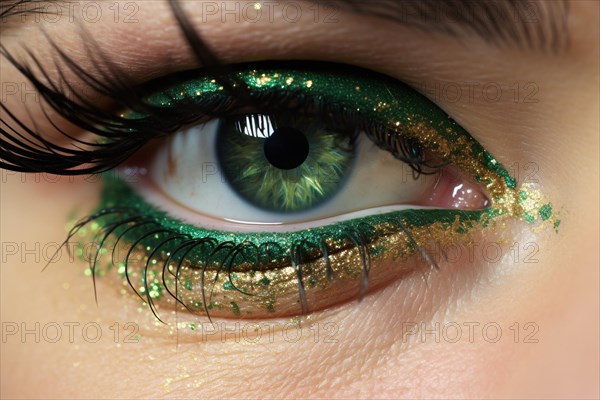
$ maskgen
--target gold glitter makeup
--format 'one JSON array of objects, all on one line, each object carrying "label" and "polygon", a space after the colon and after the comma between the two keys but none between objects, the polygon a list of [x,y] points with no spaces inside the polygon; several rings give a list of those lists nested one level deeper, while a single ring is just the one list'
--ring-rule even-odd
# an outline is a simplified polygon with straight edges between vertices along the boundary
[{"label": "gold glitter makeup", "polygon": [[[538,230],[550,226],[557,231],[560,222],[551,204],[532,186],[519,185],[494,157],[440,109],[414,90],[390,78],[351,70],[334,72],[326,68],[290,69],[265,69],[239,67],[232,79],[237,84],[243,84],[257,104],[280,102],[288,98],[312,104],[316,114],[344,115],[345,124],[353,124],[367,135],[376,145],[405,161],[407,144],[415,144],[411,149],[425,149],[437,158],[453,165],[484,187],[492,205],[485,210],[419,209],[395,211],[293,232],[230,232],[211,230],[186,224],[151,205],[126,183],[115,177],[106,177],[101,203],[96,213],[76,226],[73,232],[90,224],[95,224],[88,234],[101,250],[92,254],[90,274],[96,276],[111,273],[136,292],[160,318],[159,309],[176,307],[176,301],[194,314],[238,318],[264,318],[304,314],[355,298],[361,298],[365,293],[415,271],[419,265],[436,266],[424,250],[433,245],[447,246],[468,240],[472,235],[510,218],[523,220]],[[235,107],[234,101],[214,78],[206,77],[185,81],[149,96],[148,102],[156,107],[174,108],[183,103],[197,102],[199,106],[214,109],[214,103],[230,109]]]}]

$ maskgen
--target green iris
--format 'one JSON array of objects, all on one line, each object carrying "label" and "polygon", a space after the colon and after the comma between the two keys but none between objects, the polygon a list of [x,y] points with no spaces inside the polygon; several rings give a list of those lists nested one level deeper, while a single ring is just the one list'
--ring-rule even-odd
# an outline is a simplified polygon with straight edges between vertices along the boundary
[{"label": "green iris", "polygon": [[295,212],[309,209],[322,203],[337,193],[342,186],[352,166],[355,152],[354,140],[350,134],[333,131],[316,118],[305,116],[298,117],[251,114],[244,116],[225,119],[220,123],[217,142],[217,152],[220,166],[231,188],[243,198],[255,206],[274,212]]}]

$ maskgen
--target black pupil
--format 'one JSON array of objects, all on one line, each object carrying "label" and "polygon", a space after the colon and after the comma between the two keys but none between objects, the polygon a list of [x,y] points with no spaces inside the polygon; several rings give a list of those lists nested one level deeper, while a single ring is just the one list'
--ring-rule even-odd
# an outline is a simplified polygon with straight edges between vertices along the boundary
[{"label": "black pupil", "polygon": [[291,127],[282,127],[275,130],[273,134],[264,141],[264,153],[268,161],[277,168],[284,170],[288,170],[296,168],[302,164],[308,156],[309,152],[309,144],[307,139],[304,134],[300,131]]}]

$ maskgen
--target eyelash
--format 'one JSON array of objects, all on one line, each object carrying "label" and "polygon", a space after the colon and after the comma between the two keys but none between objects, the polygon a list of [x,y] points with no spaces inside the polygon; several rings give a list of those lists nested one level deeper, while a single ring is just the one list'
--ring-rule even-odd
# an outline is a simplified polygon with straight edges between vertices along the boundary
[{"label": "eyelash", "polygon": [[[60,133],[87,148],[83,149],[62,147],[45,139],[43,134],[32,130],[19,120],[2,104],[3,109],[16,125],[38,141],[37,145],[27,143],[21,135],[4,120],[7,130],[2,129],[4,135],[1,167],[23,172],[44,172],[63,175],[95,174],[107,171],[117,166],[129,158],[151,140],[167,136],[186,126],[236,114],[251,102],[252,107],[262,109],[265,113],[284,112],[294,114],[311,113],[322,119],[330,118],[333,126],[352,126],[365,132],[376,145],[408,164],[413,171],[413,178],[417,179],[422,174],[434,174],[448,163],[440,162],[433,163],[423,158],[423,148],[416,140],[391,131],[387,128],[377,124],[372,124],[366,119],[300,93],[273,93],[267,96],[254,96],[250,99],[244,94],[237,94],[243,99],[232,97],[215,102],[181,104],[176,107],[156,107],[145,101],[145,96],[171,83],[202,76],[204,72],[200,70],[183,72],[150,82],[140,87],[131,87],[119,84],[127,80],[121,72],[113,69],[112,77],[99,70],[104,76],[107,82],[101,83],[89,73],[81,69],[59,49],[55,47],[60,57],[83,83],[105,98],[113,100],[112,110],[129,110],[145,116],[140,119],[125,118],[98,106],[79,95],[65,79],[53,82],[34,55],[30,55],[49,84],[44,84],[30,68],[18,62],[0,45],[0,52],[28,78],[50,106],[70,123],[97,137],[95,142],[76,139],[67,132]],[[301,67],[315,68],[321,63],[308,63]],[[347,70],[353,67],[339,65],[334,68]],[[298,66],[298,63],[283,63],[279,65]],[[69,93],[75,94],[75,99],[69,99]],[[255,63],[256,68],[266,63]],[[49,120],[55,129],[60,129]]]},{"label": "eyelash", "polygon": [[[227,232],[204,230],[201,234],[175,222],[170,225],[164,222],[168,218],[165,212],[155,209],[149,209],[144,200],[117,177],[106,176],[104,194],[97,212],[77,222],[70,231],[63,245],[79,234],[89,239],[94,244],[87,255],[79,248],[81,259],[89,262],[89,271],[96,289],[96,277],[103,277],[115,264],[123,268],[119,272],[136,295],[147,304],[157,319],[162,322],[156,302],[168,294],[167,300],[173,299],[193,314],[200,311],[211,319],[212,293],[217,284],[227,285],[249,301],[265,302],[266,297],[258,293],[250,293],[239,288],[234,281],[235,275],[243,273],[234,269],[239,265],[252,264],[250,270],[259,273],[272,273],[291,265],[296,271],[295,279],[299,292],[302,315],[309,312],[305,290],[311,289],[309,275],[314,277],[316,265],[322,262],[326,266],[327,278],[330,282],[344,272],[335,272],[332,268],[336,256],[344,252],[354,252],[358,265],[353,271],[361,270],[358,300],[362,299],[369,284],[372,259],[377,253],[377,240],[395,232],[404,236],[412,250],[403,255],[418,254],[429,268],[439,269],[438,265],[420,245],[412,235],[408,221],[420,221],[421,225],[432,221],[452,228],[443,228],[448,237],[468,235],[485,214],[485,210],[471,211],[459,210],[449,213],[444,210],[416,210],[398,213],[396,218],[375,216],[357,223],[340,223],[314,230],[307,239],[304,234],[289,234],[283,245],[268,236],[248,238],[241,242],[230,238]],[[201,282],[199,288],[201,302],[182,282],[195,281],[199,273]],[[205,275],[215,273],[214,279],[205,285]],[[226,276],[225,281],[218,279],[219,274]],[[119,207],[115,204],[128,204],[128,207]],[[276,312],[267,305],[268,312]]]}]

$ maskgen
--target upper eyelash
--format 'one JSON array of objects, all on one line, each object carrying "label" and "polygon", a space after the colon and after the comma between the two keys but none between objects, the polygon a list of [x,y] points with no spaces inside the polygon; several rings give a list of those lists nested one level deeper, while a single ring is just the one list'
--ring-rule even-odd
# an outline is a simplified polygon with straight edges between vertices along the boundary
[{"label": "upper eyelash", "polygon": [[[394,157],[408,164],[413,171],[413,176],[416,180],[420,174],[434,174],[442,167],[449,163],[445,161],[432,161],[426,158],[423,146],[413,137],[391,129],[387,125],[371,121],[370,118],[352,110],[346,109],[301,91],[286,93],[272,91],[265,94],[246,95],[251,107],[266,114],[288,113],[293,117],[304,114],[317,117],[322,121],[330,124],[333,131],[346,131],[350,135],[349,140],[355,140],[357,135],[361,132],[365,132],[370,139],[380,148],[391,153]],[[202,105],[198,106],[198,100],[194,101],[195,106],[186,107],[197,113],[198,109],[203,110],[201,116],[189,118],[191,123],[196,123],[201,119],[209,119],[230,116],[234,114],[249,114],[244,109],[249,106],[244,99],[231,98],[230,101],[220,101],[206,100]],[[288,68],[295,70],[317,70],[346,71],[356,69],[355,67],[344,65],[314,62],[277,62],[282,71]],[[165,87],[174,80],[179,83],[196,78],[199,71],[187,71],[173,76],[169,76],[153,82],[142,90],[149,94],[157,93],[155,87]],[[232,74],[235,78],[235,72],[249,68],[259,70],[268,66],[268,62],[245,65],[241,64],[232,68]],[[238,81],[236,85],[245,86],[244,81]]]},{"label": "upper eyelash", "polygon": [[[29,140],[3,120],[1,145],[2,153],[1,167],[22,172],[45,172],[64,175],[74,175],[105,172],[122,163],[151,140],[172,134],[183,126],[221,117],[249,105],[269,111],[306,112],[308,108],[316,108],[315,114],[321,116],[339,115],[335,106],[298,93],[292,96],[275,93],[262,97],[244,95],[217,102],[180,104],[176,107],[168,108],[153,106],[146,101],[146,96],[160,87],[193,76],[204,75],[204,71],[195,70],[168,76],[137,87],[131,87],[124,84],[126,78],[117,68],[110,68],[112,75],[103,72],[106,82],[102,82],[80,67],[57,47],[58,54],[72,72],[78,75],[83,82],[104,97],[115,100],[115,109],[129,109],[144,117],[135,119],[124,117],[99,107],[74,91],[62,73],[60,82],[52,81],[35,56],[31,55],[47,84],[35,75],[32,68],[20,63],[0,45],[0,54],[6,57],[36,88],[49,105],[68,121],[103,140],[93,142],[80,140],[61,130],[51,121],[53,127],[77,144],[77,148],[65,148],[47,140],[42,133],[32,130],[16,118],[4,104],[2,106],[9,118],[36,141]],[[352,124],[366,132],[378,146],[405,162],[412,168],[415,179],[421,174],[433,174],[444,164],[432,164],[418,156],[422,153],[417,141],[398,134],[391,135],[387,127],[371,123],[365,118],[346,112],[343,117],[337,117],[337,123]],[[244,85],[234,84],[235,89]],[[74,99],[69,98],[69,93],[73,93]]]},{"label": "upper eyelash", "polygon": [[[144,104],[142,99],[133,88],[126,86],[127,78],[117,68],[111,68],[111,75],[98,69],[103,75],[105,82],[101,82],[86,71],[79,68],[75,62],[55,47],[66,66],[96,93],[111,100],[118,108],[126,108],[145,113],[152,111],[152,115],[159,116],[150,123],[146,120],[128,120],[101,108],[87,100],[74,89],[71,83],[63,78],[63,74],[58,82],[52,81],[35,55],[29,54],[33,61],[41,72],[41,78],[36,75],[31,67],[18,61],[0,44],[0,55],[4,57],[26,77],[40,94],[41,98],[60,115],[81,129],[106,140],[94,142],[78,140],[52,123],[54,128],[66,137],[85,147],[69,148],[55,144],[44,137],[43,133],[30,128],[20,120],[2,103],[1,106],[10,120],[14,121],[14,127],[6,120],[2,119],[2,156],[1,167],[22,172],[46,172],[64,175],[77,175],[103,172],[111,169],[128,158],[145,144],[148,140],[175,131],[178,127],[176,118],[183,114],[182,108],[165,113]],[[33,139],[28,139],[18,130],[20,128]],[[43,82],[44,77],[48,84]]]},{"label": "upper eyelash", "polygon": [[[153,110],[161,119],[150,124],[131,122],[137,128],[142,128],[135,137],[131,135],[131,129],[124,128],[125,119],[116,118],[112,113],[99,108],[79,94],[65,77],[55,58],[54,63],[61,78],[56,82],[52,80],[40,61],[29,49],[24,49],[42,77],[37,76],[32,67],[16,59],[4,45],[0,44],[0,57],[4,57],[11,64],[33,85],[43,99],[60,115],[83,130],[110,141],[88,142],[76,139],[56,126],[43,111],[51,125],[60,133],[76,143],[70,148],[58,145],[46,139],[42,133],[29,127],[15,116],[4,104],[0,104],[7,117],[0,118],[0,167],[19,172],[44,172],[61,175],[79,175],[99,173],[110,170],[130,157],[150,139],[176,131],[178,127],[177,123],[186,122],[183,118],[186,114],[182,107],[176,112],[170,109],[168,113]],[[71,58],[43,31],[44,35],[62,63],[96,93],[110,100],[119,108],[145,112],[150,109],[128,82],[129,78],[123,71],[111,63],[101,50],[99,45],[81,25],[80,31],[88,56],[98,55],[106,68],[96,68],[96,72],[102,77],[102,81],[83,69]],[[214,74],[225,87],[235,87],[223,73],[229,68],[221,63],[205,44],[200,35],[191,25],[177,1],[168,1],[178,23],[199,63]],[[234,89],[239,97],[244,97],[243,89]],[[74,96],[75,100],[68,99],[69,94]]]},{"label": "upper eyelash", "polygon": [[[81,30],[89,56],[98,55],[106,68],[97,67],[96,71],[102,80],[82,68],[71,58],[46,34],[46,38],[62,63],[95,93],[112,102],[114,109],[127,109],[143,114],[146,118],[131,120],[98,106],[80,94],[65,77],[61,68],[57,68],[60,80],[56,81],[51,78],[37,57],[30,51],[26,51],[35,67],[39,70],[39,77],[28,64],[19,61],[0,43],[0,57],[6,58],[34,87],[46,103],[61,116],[80,129],[97,137],[93,142],[78,139],[58,127],[43,109],[49,124],[61,134],[72,141],[72,147],[64,147],[46,139],[44,133],[31,128],[12,113],[4,103],[0,105],[8,118],[0,118],[0,167],[19,172],[43,172],[60,175],[79,175],[105,172],[124,162],[151,140],[172,134],[183,126],[222,116],[226,109],[223,104],[214,104],[199,111],[197,103],[166,109],[148,104],[144,99],[148,86],[135,87],[128,84],[129,78],[123,71],[111,63],[87,31]],[[238,84],[231,66],[222,64],[211,52],[189,22],[177,2],[169,2],[179,25],[198,60],[204,67],[204,74],[214,76],[232,96],[237,107],[248,105],[270,108],[275,104],[281,104],[281,98],[250,99],[243,85]],[[379,147],[391,153],[411,167],[415,180],[419,175],[436,173],[445,163],[431,163],[410,153],[423,154],[418,142],[398,134],[390,135],[389,130],[379,125],[368,125],[363,118],[361,126]],[[321,109],[317,114],[328,115],[325,104],[319,102]],[[165,80],[174,80],[176,76],[169,76]]]}]

